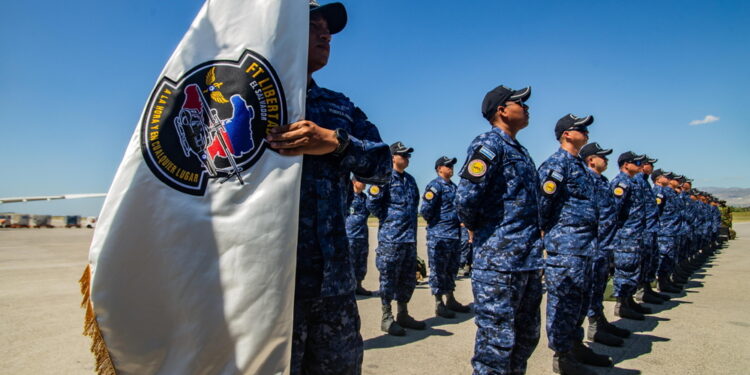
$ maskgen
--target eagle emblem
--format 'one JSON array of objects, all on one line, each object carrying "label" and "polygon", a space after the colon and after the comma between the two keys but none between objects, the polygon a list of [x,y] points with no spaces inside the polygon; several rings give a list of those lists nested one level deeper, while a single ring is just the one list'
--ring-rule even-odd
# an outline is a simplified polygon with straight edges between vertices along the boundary
[{"label": "eagle emblem", "polygon": [[206,93],[210,93],[211,99],[218,103],[227,103],[229,102],[223,95],[219,90],[224,83],[222,82],[216,82],[216,78],[215,71],[216,67],[212,67],[208,72],[205,79],[205,82],[208,87],[202,92]]}]

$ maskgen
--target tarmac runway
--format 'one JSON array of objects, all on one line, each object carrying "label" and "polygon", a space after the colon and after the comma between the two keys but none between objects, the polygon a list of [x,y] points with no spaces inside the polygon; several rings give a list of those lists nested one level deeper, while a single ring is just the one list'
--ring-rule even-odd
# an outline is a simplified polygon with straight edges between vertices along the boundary
[{"label": "tarmac runway", "polygon": [[[87,262],[88,248],[93,231],[88,229],[0,229],[0,344],[4,349],[0,354],[0,374],[88,374],[93,372],[93,356],[88,352],[89,339],[82,335],[83,310],[79,306],[81,299],[77,282]],[[683,293],[664,305],[652,306],[658,313],[648,316],[645,321],[617,321],[613,314],[614,302],[605,302],[607,318],[635,332],[623,348],[610,348],[594,343],[594,349],[614,357],[616,367],[598,370],[601,374],[750,374],[750,259],[750,222],[734,225],[738,238],[693,276]],[[413,317],[427,320],[428,328],[424,331],[408,331],[405,337],[391,337],[380,332],[380,302],[377,296],[359,299],[365,350],[363,374],[470,374],[475,332],[473,314],[458,314],[456,319],[434,318],[434,304],[427,285],[419,285],[409,306]],[[545,300],[542,304],[542,338],[529,363],[527,374],[551,374],[552,351],[548,349],[544,324]],[[364,285],[367,289],[376,290],[378,286],[378,273],[374,266],[375,228],[370,228],[371,250],[368,272]],[[470,279],[463,278],[457,281],[456,298],[465,304],[472,301]],[[418,250],[420,256],[426,259],[424,228],[420,228]]]}]

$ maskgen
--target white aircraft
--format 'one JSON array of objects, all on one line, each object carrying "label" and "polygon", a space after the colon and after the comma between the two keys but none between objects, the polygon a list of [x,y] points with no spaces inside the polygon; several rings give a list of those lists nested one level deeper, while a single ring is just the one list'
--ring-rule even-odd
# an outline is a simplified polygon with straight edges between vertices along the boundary
[{"label": "white aircraft", "polygon": [[34,201],[47,201],[63,199],[95,198],[96,197],[105,197],[107,193],[94,193],[92,194],[77,194],[57,195],[47,196],[25,197],[16,197],[0,198],[0,204],[7,203],[29,202]]}]

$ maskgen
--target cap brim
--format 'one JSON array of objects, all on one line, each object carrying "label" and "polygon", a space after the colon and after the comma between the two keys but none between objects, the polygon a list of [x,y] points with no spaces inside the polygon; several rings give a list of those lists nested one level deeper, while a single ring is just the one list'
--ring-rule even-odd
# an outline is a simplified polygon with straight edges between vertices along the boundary
[{"label": "cap brim", "polygon": [[527,101],[530,97],[531,93],[531,88],[530,86],[523,89],[514,91],[510,97],[509,100],[513,101],[517,100],[521,100],[523,102]]},{"label": "cap brim", "polygon": [[414,150],[413,148],[409,147],[409,148],[397,150],[393,153],[396,155],[411,154]]},{"label": "cap brim", "polygon": [[588,126],[592,124],[594,120],[594,116],[590,115],[583,118],[580,118],[572,124],[575,126]]},{"label": "cap brim", "polygon": [[596,155],[603,156],[609,155],[613,153],[613,149],[603,149],[595,153]]},{"label": "cap brim", "polygon": [[653,164],[657,162],[659,160],[657,159],[648,159],[648,163]]},{"label": "cap brim", "polygon": [[345,6],[339,2],[334,2],[313,8],[309,11],[311,16],[317,13],[322,15],[327,20],[329,31],[331,35],[335,34],[343,30],[347,23],[348,18]]}]

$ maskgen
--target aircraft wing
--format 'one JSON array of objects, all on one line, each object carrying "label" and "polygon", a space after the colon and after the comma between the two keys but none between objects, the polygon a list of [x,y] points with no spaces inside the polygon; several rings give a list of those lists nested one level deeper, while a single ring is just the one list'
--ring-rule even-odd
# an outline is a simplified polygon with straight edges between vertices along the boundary
[{"label": "aircraft wing", "polygon": [[78,194],[56,195],[46,196],[24,197],[16,197],[0,198],[0,204],[7,203],[29,202],[34,201],[48,201],[62,199],[73,199],[86,198],[105,197],[107,193],[94,193],[92,194]]}]

